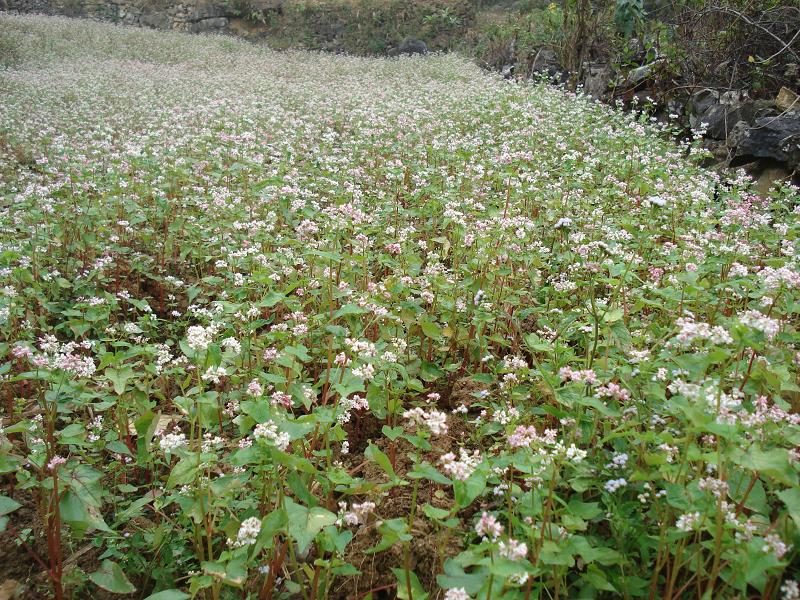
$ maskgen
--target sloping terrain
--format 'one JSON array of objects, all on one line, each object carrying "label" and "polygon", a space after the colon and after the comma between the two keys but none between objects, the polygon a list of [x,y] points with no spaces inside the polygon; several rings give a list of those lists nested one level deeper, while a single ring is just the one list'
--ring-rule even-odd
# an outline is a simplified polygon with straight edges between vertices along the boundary
[{"label": "sloping terrain", "polygon": [[423,598],[800,597],[797,584],[799,416],[797,189],[788,187],[757,197],[745,178],[728,182],[695,166],[697,147],[668,144],[646,116],[623,114],[552,87],[503,81],[454,56],[372,59],[266,50],[232,39],[161,33],[66,19],[0,16],[0,246],[1,562],[29,597],[98,597],[123,593],[134,598]]}]

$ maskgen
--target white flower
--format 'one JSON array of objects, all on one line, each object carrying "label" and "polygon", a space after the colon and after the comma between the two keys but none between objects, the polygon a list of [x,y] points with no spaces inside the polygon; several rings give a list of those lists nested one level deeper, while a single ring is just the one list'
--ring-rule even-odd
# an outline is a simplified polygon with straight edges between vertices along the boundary
[{"label": "white flower", "polygon": [[282,451],[286,450],[290,442],[290,437],[288,433],[284,432],[279,432],[276,424],[271,419],[265,423],[256,425],[252,434],[255,439],[264,439],[272,442],[276,447]]},{"label": "white flower", "polygon": [[676,526],[679,530],[684,531],[691,531],[697,527],[701,519],[701,514],[698,512],[693,512],[684,514],[679,517],[676,522]]},{"label": "white flower", "polygon": [[201,375],[202,380],[216,384],[220,383],[220,378],[226,376],[227,372],[224,367],[211,365],[202,376]]},{"label": "white flower", "polygon": [[610,493],[613,493],[627,485],[627,481],[623,477],[618,479],[613,479],[606,482],[604,486],[605,490]]},{"label": "white flower", "polygon": [[241,353],[241,345],[236,339],[232,337],[228,337],[221,342],[221,346],[230,350],[233,354],[237,354],[237,355]]},{"label": "white flower", "polygon": [[565,454],[566,458],[572,462],[577,464],[583,461],[587,455],[587,451],[577,448],[574,444],[570,444],[570,446],[566,449]]},{"label": "white flower", "polygon": [[796,581],[791,579],[787,579],[782,585],[780,589],[782,593],[782,600],[800,600],[800,584]]},{"label": "white flower", "polygon": [[503,531],[503,527],[496,518],[495,516],[484,511],[475,526],[475,530],[478,535],[487,537],[494,540],[501,535]]},{"label": "white flower", "polygon": [[187,442],[185,434],[176,431],[172,433],[163,433],[159,442],[159,448],[166,453],[174,452],[176,449],[187,446]]},{"label": "white flower", "polygon": [[751,328],[762,332],[768,340],[772,341],[776,336],[780,330],[781,324],[779,320],[771,318],[756,310],[750,310],[739,315],[739,320],[745,325]]},{"label": "white flower", "polygon": [[444,600],[471,600],[469,596],[464,588],[451,588],[446,591],[444,596]]},{"label": "white flower", "polygon": [[207,328],[199,325],[191,326],[187,329],[187,343],[190,348],[196,351],[206,350],[213,340],[214,328],[210,327]]},{"label": "white flower", "polygon": [[524,559],[526,557],[528,549],[526,544],[510,538],[507,543],[503,541],[500,541],[498,546],[500,555],[510,560],[517,561]]},{"label": "white flower", "polygon": [[250,517],[242,522],[238,531],[236,540],[228,539],[228,544],[232,547],[236,548],[254,544],[256,542],[261,529],[261,522],[259,518],[255,517]]},{"label": "white flower", "polygon": [[458,480],[464,481],[470,477],[482,460],[479,450],[475,450],[471,456],[466,449],[462,448],[459,450],[460,454],[459,460],[453,453],[447,453],[440,458],[443,470],[451,477]]}]

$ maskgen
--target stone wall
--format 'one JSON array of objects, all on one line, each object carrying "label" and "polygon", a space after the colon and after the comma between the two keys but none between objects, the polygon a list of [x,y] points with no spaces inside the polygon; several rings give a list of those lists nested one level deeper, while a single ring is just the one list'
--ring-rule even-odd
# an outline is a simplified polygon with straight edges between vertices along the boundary
[{"label": "stone wall", "polygon": [[250,0],[246,3],[235,0],[33,0],[4,0],[10,10],[93,18],[129,25],[136,25],[158,29],[194,32],[228,32],[239,25],[238,21],[243,20],[243,10],[269,10],[273,8],[272,3],[255,0]]},{"label": "stone wall", "polygon": [[415,38],[423,40],[428,49],[447,50],[462,42],[466,31],[475,20],[475,0],[324,0],[312,2],[288,0],[0,0],[0,11],[4,7],[22,12],[33,12],[99,19],[127,25],[196,33],[226,33],[255,41],[260,40],[275,48],[301,47],[310,49],[364,55],[381,55],[401,51],[404,40]]}]

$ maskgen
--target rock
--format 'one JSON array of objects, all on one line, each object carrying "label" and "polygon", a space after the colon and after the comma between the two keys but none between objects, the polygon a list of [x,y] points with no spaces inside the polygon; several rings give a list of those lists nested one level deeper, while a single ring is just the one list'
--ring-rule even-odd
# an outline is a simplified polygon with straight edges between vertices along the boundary
[{"label": "rock", "polygon": [[410,37],[405,39],[395,48],[389,51],[389,56],[409,55],[413,55],[417,54],[424,55],[428,53],[427,44],[422,40]]},{"label": "rock", "polygon": [[719,103],[719,94],[714,90],[706,88],[692,94],[687,103],[686,110],[689,116],[690,124],[692,128],[698,129],[701,122],[699,117],[713,106]]},{"label": "rock", "polygon": [[748,121],[742,113],[742,109],[741,105],[718,104],[711,107],[699,116],[700,126],[705,128],[707,135],[714,139],[721,140],[727,139],[728,135],[735,124],[740,121]]},{"label": "rock", "polygon": [[651,78],[655,70],[655,68],[661,64],[661,60],[657,60],[633,69],[629,71],[625,79],[624,85],[629,88],[634,88],[646,80]]},{"label": "rock", "polygon": [[190,27],[190,31],[193,33],[200,33],[219,32],[227,28],[229,20],[224,17],[207,18],[194,23]]},{"label": "rock", "polygon": [[800,163],[800,112],[791,112],[782,116],[776,117],[762,117],[755,120],[754,126],[747,128],[735,148],[735,154],[737,162],[748,159],[771,159],[784,163],[790,168],[795,169]]},{"label": "rock", "polygon": [[[155,11],[141,14],[139,17],[138,22],[143,26],[163,30],[171,29],[171,19],[169,15],[163,12]],[[121,20],[125,21],[125,16],[123,16]]]},{"label": "rock", "polygon": [[729,132],[728,137],[726,141],[726,145],[730,150],[733,153],[746,133],[749,128],[749,124],[744,121],[738,121]]},{"label": "rock", "polygon": [[18,597],[18,592],[19,584],[16,580],[10,579],[6,579],[0,586],[0,600],[12,600]]},{"label": "rock", "polygon": [[725,92],[720,95],[720,103],[729,105],[733,105],[742,103],[747,100],[747,93],[741,90],[730,90]]},{"label": "rock", "polygon": [[727,98],[732,103],[723,103],[712,106],[697,116],[696,120],[699,125],[705,122],[707,135],[715,139],[724,140],[729,137],[733,128],[738,122],[743,121],[751,125],[760,117],[772,116],[777,114],[771,102],[758,101],[736,102],[733,96]]},{"label": "rock", "polygon": [[596,99],[601,99],[603,98],[611,80],[612,72],[609,66],[605,64],[586,64],[584,67],[584,74],[583,89],[586,94]]},{"label": "rock", "polygon": [[629,39],[626,45],[627,60],[631,62],[643,62],[647,56],[647,51],[644,45],[640,39],[636,37]]},{"label": "rock", "polygon": [[793,174],[786,167],[778,166],[772,166],[764,169],[760,174],[757,179],[755,188],[758,194],[763,197],[767,197],[769,195],[769,191],[773,188],[775,183],[786,180]]},{"label": "rock", "polygon": [[530,73],[542,72],[546,72],[551,75],[560,70],[560,66],[558,62],[556,53],[551,48],[541,47],[536,53],[530,67]]},{"label": "rock", "polygon": [[786,111],[795,110],[800,111],[800,101],[798,95],[794,92],[785,87],[782,86],[776,98],[775,103],[778,109],[782,111]]},{"label": "rock", "polygon": [[229,16],[231,11],[226,2],[218,0],[196,0],[190,18],[191,21],[201,21],[209,19]]}]

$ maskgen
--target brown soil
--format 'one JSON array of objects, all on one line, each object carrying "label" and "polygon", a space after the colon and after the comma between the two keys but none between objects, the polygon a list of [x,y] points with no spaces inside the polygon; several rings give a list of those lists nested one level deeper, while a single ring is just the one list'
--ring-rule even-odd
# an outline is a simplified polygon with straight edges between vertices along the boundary
[{"label": "brown soil", "polygon": [[[365,554],[366,550],[375,546],[382,540],[377,528],[382,520],[410,517],[415,481],[406,477],[414,463],[409,454],[418,453],[421,459],[435,466],[442,455],[448,452],[458,452],[458,448],[465,444],[473,427],[460,415],[448,415],[448,434],[431,438],[432,450],[423,452],[404,439],[394,441],[395,469],[398,476],[407,480],[409,485],[396,486],[381,494],[369,498],[377,504],[373,520],[357,528],[345,554],[345,559],[361,571],[361,575],[345,579],[332,590],[332,598],[339,600],[359,600],[372,590],[372,598],[395,598],[397,580],[391,568],[403,568],[405,562],[403,545],[398,543],[386,550],[375,554]],[[450,509],[454,502],[450,487],[422,479],[417,481],[416,507],[417,511],[413,524],[409,564],[425,589],[433,594],[437,593],[436,575],[443,572],[444,561],[460,552],[463,525],[450,530],[438,527],[421,514],[421,507],[427,504],[437,508]],[[439,403],[443,405],[453,398],[456,405],[463,403],[468,406],[477,399],[471,393],[486,387],[465,378],[457,381],[447,395],[443,394]],[[361,475],[369,482],[386,482],[388,478],[380,466],[368,460],[362,467]],[[385,453],[391,457],[391,440],[382,436],[374,443]],[[459,519],[469,517],[474,512],[470,509],[458,514]],[[351,460],[360,463],[360,457],[351,456]]]},{"label": "brown soil", "polygon": [[[8,595],[0,597],[18,600],[40,600],[47,597],[48,579],[41,567],[17,539],[17,533],[34,526],[38,521],[37,509],[31,495],[18,492],[10,496],[23,505],[9,515],[10,519],[6,530],[0,534],[0,589]],[[27,542],[30,548],[40,556],[46,556],[46,549],[31,538]]]}]

